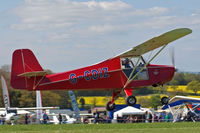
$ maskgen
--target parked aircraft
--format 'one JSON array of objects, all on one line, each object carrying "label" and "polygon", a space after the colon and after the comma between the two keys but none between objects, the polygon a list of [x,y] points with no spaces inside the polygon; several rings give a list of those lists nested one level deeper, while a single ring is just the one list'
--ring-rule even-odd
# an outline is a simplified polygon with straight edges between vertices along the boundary
[{"label": "parked aircraft", "polygon": [[[37,91],[36,94],[36,101],[37,107],[20,108],[14,107],[10,107],[10,100],[8,87],[4,77],[1,74],[1,79],[3,94],[3,96],[5,108],[0,108],[0,113],[1,117],[2,117],[6,120],[4,121],[10,122],[12,119],[12,121],[16,121],[18,119],[18,115],[23,115],[32,113],[29,111],[37,110],[37,112],[42,110],[45,109],[58,109],[58,107],[42,107],[42,101],[40,91]],[[38,118],[39,119],[41,118],[41,114],[40,112],[36,114],[39,115]]]},{"label": "parked aircraft", "polygon": [[24,110],[19,110],[17,113],[17,110],[12,108],[10,108],[10,104],[9,91],[4,77],[1,74],[1,80],[3,93],[3,97],[5,108],[0,108],[0,114],[2,119],[5,119],[6,122],[11,122],[11,121],[13,122],[17,120],[18,118],[18,116],[16,115],[21,114],[27,114],[25,113],[29,114],[31,112]]},{"label": "parked aircraft", "polygon": [[[171,98],[168,103],[163,106],[162,108],[163,110],[168,109],[169,109],[173,116],[174,122],[178,121],[178,119],[179,115],[184,113],[185,111],[185,115],[190,115],[188,116],[187,117],[194,122],[198,119],[199,121],[199,115],[200,117],[199,112],[200,102],[200,98],[189,97],[185,96],[175,96]],[[196,120],[194,119],[197,118]]]},{"label": "parked aircraft", "polygon": [[[180,28],[165,33],[157,37],[155,37],[125,52],[101,62],[90,66],[78,69],[60,73],[52,74],[47,74],[40,65],[36,58],[31,50],[27,49],[19,49],[14,51],[12,60],[11,83],[12,87],[16,89],[22,89],[31,91],[40,90],[92,90],[96,89],[103,90],[112,90],[112,100],[108,102],[106,106],[107,110],[114,110],[114,102],[121,93],[125,93],[127,105],[134,105],[136,102],[136,98],[132,94],[133,89],[140,87],[147,86],[155,86],[162,85],[171,80],[173,77],[175,70],[174,66],[162,65],[154,65],[149,63],[167,46],[167,44],[191,33],[192,30],[185,28]],[[160,47],[162,48],[148,61],[145,61],[142,55]]]},{"label": "parked aircraft", "polygon": [[[73,118],[66,114],[61,114],[62,116],[62,124],[72,124],[76,122],[78,120],[74,118]],[[59,114],[48,114],[48,115],[50,118],[49,123],[54,124],[59,124],[58,115]]]}]

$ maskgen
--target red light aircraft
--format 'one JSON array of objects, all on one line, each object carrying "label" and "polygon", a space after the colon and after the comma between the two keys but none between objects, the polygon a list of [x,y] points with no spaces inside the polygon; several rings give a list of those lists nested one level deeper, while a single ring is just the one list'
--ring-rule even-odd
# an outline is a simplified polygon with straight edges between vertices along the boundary
[{"label": "red light aircraft", "polygon": [[[167,44],[186,35],[190,34],[192,30],[185,28],[180,28],[165,33],[157,37],[155,37],[123,53],[91,66],[65,72],[48,75],[43,69],[38,62],[31,50],[27,49],[19,49],[14,51],[12,61],[11,80],[11,84],[13,88],[18,89],[23,89],[31,91],[40,90],[92,90],[96,89],[101,90],[112,90],[112,99],[106,105],[107,110],[114,110],[114,102],[121,93],[125,92],[127,105],[134,105],[136,102],[136,98],[132,94],[133,89],[138,87],[149,86],[153,85],[154,86],[162,85],[172,79],[174,74],[175,70],[174,66],[160,65],[154,65],[149,63],[167,46]],[[142,55],[157,48],[161,49],[147,62],[143,59]]]}]

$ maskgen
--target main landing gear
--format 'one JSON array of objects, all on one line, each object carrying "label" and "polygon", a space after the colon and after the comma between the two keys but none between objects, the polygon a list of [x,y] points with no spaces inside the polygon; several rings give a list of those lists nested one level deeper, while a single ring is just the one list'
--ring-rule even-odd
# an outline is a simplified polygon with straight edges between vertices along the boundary
[{"label": "main landing gear", "polygon": [[111,101],[107,102],[106,106],[106,110],[109,111],[113,111],[115,108],[115,103],[111,104]]},{"label": "main landing gear", "polygon": [[106,110],[111,111],[113,111],[115,108],[115,102],[114,104],[115,99],[117,99],[118,98],[120,93],[121,93],[121,90],[116,90],[118,91],[113,91],[112,94],[112,100],[107,102],[106,106]]},{"label": "main landing gear", "polygon": [[137,101],[135,96],[132,95],[132,93],[133,89],[124,89],[124,91],[126,95],[127,99],[126,97],[126,103],[128,106],[132,106],[136,104]]},{"label": "main landing gear", "polygon": [[132,96],[128,96],[126,99],[126,103],[128,106],[132,106],[136,104],[137,100],[136,100],[135,96],[131,95]]},{"label": "main landing gear", "polygon": [[[128,106],[132,106],[136,104],[137,101],[135,96],[132,95],[132,89],[125,89],[124,91],[126,95],[127,99],[126,97],[126,103]],[[114,102],[118,97],[121,92],[122,91],[113,91],[112,96],[112,100],[108,102],[107,101],[106,108],[108,111],[113,111],[115,108],[115,103]]]}]

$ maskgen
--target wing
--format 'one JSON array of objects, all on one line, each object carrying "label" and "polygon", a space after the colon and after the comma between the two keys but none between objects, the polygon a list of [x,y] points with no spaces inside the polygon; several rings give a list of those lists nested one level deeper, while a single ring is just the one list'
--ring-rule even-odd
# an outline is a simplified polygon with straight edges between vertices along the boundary
[{"label": "wing", "polygon": [[129,57],[140,56],[146,53],[162,46],[167,45],[167,44],[180,38],[193,32],[191,31],[193,30],[186,28],[179,28],[181,29],[176,29],[165,33],[157,37],[155,37],[135,47],[117,56],[124,57]]},{"label": "wing", "polygon": [[199,105],[200,101],[200,98],[196,98],[183,96],[177,96],[173,97],[172,99],[170,99],[168,104],[163,106],[162,109],[164,110],[168,108],[170,107],[168,106],[172,107],[184,104],[185,103],[189,104],[194,103],[198,103]]},{"label": "wing", "polygon": [[58,107],[29,107],[25,108],[8,108],[10,109],[23,110],[39,110],[52,109],[61,109]]},{"label": "wing", "polygon": [[[0,108],[0,111],[6,111],[6,108]],[[0,112],[0,114],[1,114],[1,113]]]},{"label": "wing", "polygon": [[182,100],[187,103],[188,102],[189,103],[193,101],[199,101],[200,103],[200,98],[189,97],[183,96],[177,96],[173,97],[173,98],[169,100],[169,104],[175,102]]}]

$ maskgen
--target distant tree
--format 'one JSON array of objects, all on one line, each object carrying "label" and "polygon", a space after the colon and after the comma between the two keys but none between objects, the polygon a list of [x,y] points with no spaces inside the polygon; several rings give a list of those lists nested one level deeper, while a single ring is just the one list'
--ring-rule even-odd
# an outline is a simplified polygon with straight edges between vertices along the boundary
[{"label": "distant tree", "polygon": [[19,98],[19,107],[35,107],[36,105],[36,92],[34,91],[28,91],[24,90],[26,91],[19,91],[21,92],[21,96]]},{"label": "distant tree", "polygon": [[193,81],[192,81],[187,84],[187,88],[185,89],[190,90],[192,90],[195,94],[196,95],[199,90],[200,92],[200,82],[196,80],[195,80]]},{"label": "distant tree", "polygon": [[85,91],[75,91],[77,97],[86,96],[111,96],[112,94],[112,92],[111,91],[103,90],[98,90],[92,89],[94,90],[87,91],[83,90]]},{"label": "distant tree", "polygon": [[175,73],[174,78],[173,79],[177,81],[178,81],[179,85],[186,85],[187,83],[185,79],[185,74],[182,72],[178,73]]},{"label": "distant tree", "polygon": [[49,91],[42,91],[42,102],[43,106],[58,106],[59,104],[60,99],[61,99],[60,95],[57,94],[57,93]]},{"label": "distant tree", "polygon": [[[9,93],[10,99],[11,107],[20,107],[19,103],[21,95],[21,91],[12,89],[10,89]],[[24,98],[24,100],[25,100],[25,99]]]},{"label": "distant tree", "polygon": [[188,85],[188,83],[195,80],[200,81],[198,78],[198,75],[194,73],[185,73],[185,79]]},{"label": "distant tree", "polygon": [[197,80],[200,81],[200,71],[197,75]]},{"label": "distant tree", "polygon": [[152,87],[152,88],[154,92],[155,93],[150,93],[153,94],[167,94],[169,92],[167,90],[168,86],[164,85],[165,86]]},{"label": "distant tree", "polygon": [[50,91],[57,94],[60,96],[59,103],[57,106],[59,106],[61,109],[72,108],[72,106],[71,99],[70,99],[68,91],[60,90],[58,91]]},{"label": "distant tree", "polygon": [[170,85],[179,85],[179,82],[176,80],[174,79],[170,81],[169,84]]},{"label": "distant tree", "polygon": [[151,107],[150,106],[150,100],[147,98],[140,97],[142,98],[138,98],[138,104],[142,105],[142,107],[147,108]]},{"label": "distant tree", "polygon": [[11,68],[11,66],[9,65],[5,65],[1,66],[2,71],[6,72],[10,72]]},{"label": "distant tree", "polygon": [[145,88],[141,88],[133,90],[133,94],[136,95],[145,95],[152,94],[154,92],[153,87],[143,87]]},{"label": "distant tree", "polygon": [[162,105],[160,101],[161,101],[160,95],[155,95],[151,97],[150,102],[150,106],[154,108],[156,110],[158,106],[161,106]]}]

